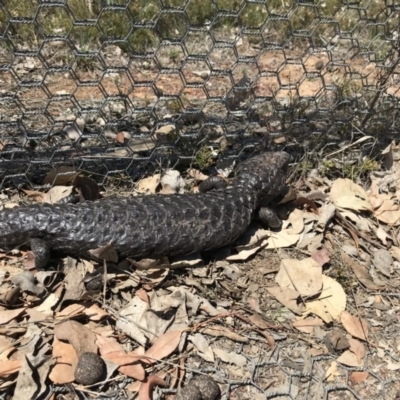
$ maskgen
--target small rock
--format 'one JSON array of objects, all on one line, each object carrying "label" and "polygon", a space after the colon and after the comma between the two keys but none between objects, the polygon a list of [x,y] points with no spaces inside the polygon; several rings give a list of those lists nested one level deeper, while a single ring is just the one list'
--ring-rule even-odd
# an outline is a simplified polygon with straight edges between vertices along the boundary
[{"label": "small rock", "polygon": [[205,375],[201,375],[194,378],[183,388],[178,391],[176,395],[176,400],[216,400],[221,398],[220,388],[213,378]]},{"label": "small rock", "polygon": [[104,128],[103,135],[106,137],[111,139],[115,139],[116,135],[116,134],[112,129],[108,128],[106,128],[105,130]]},{"label": "small rock", "polygon": [[188,385],[178,391],[176,395],[175,400],[202,400],[203,398],[198,388],[193,386],[189,387],[189,385]]},{"label": "small rock", "polygon": [[348,254],[352,256],[356,256],[358,255],[358,251],[357,248],[351,245],[345,244],[342,245],[342,250]]},{"label": "small rock", "polygon": [[374,252],[373,264],[382,274],[388,278],[389,278],[392,272],[393,259],[391,255],[387,250],[383,249],[379,249]]},{"label": "small rock", "polygon": [[96,120],[96,124],[100,126],[105,126],[106,124],[105,120],[103,118],[99,118]]},{"label": "small rock", "polygon": [[167,125],[162,126],[159,128],[154,132],[158,135],[168,135],[175,132],[176,128],[175,125],[171,124],[167,124],[169,125]]},{"label": "small rock", "polygon": [[269,129],[266,127],[260,127],[256,129],[255,129],[254,133],[259,134],[265,135],[269,135]]},{"label": "small rock", "polygon": [[123,135],[124,139],[128,140],[131,139],[131,134],[127,131],[122,131],[118,133],[122,135]]},{"label": "small rock", "polygon": [[315,65],[315,69],[317,70],[321,70],[324,66],[324,65],[323,61],[320,60],[316,62]]},{"label": "small rock", "polygon": [[146,138],[132,138],[129,143],[129,148],[134,152],[148,151],[153,149],[156,146],[152,138],[148,137],[144,137]]},{"label": "small rock", "polygon": [[79,139],[82,134],[82,130],[81,132],[80,129],[74,126],[66,128],[66,132],[67,134],[69,139],[76,141]]},{"label": "small rock", "polygon": [[193,74],[200,77],[201,78],[205,80],[206,79],[210,76],[210,71],[208,70],[205,70],[201,71],[193,71]]},{"label": "small rock", "polygon": [[88,353],[83,353],[79,359],[77,367],[75,371],[75,381],[83,385],[91,385],[97,383],[101,379],[105,372],[105,364],[101,357],[95,353],[87,352]]},{"label": "small rock", "polygon": [[85,121],[83,118],[79,117],[75,121],[72,126],[67,127],[65,131],[66,131],[67,134],[69,139],[76,141],[79,139],[83,132],[85,125]]},{"label": "small rock", "polygon": [[76,122],[76,124],[79,128],[82,132],[86,124],[85,119],[82,117],[78,117],[75,122]]},{"label": "small rock", "polygon": [[185,183],[184,179],[180,175],[179,171],[170,169],[170,170],[165,171],[167,172],[162,176],[161,180],[161,184],[163,188],[163,193],[167,194],[170,193],[183,193],[184,191]]}]

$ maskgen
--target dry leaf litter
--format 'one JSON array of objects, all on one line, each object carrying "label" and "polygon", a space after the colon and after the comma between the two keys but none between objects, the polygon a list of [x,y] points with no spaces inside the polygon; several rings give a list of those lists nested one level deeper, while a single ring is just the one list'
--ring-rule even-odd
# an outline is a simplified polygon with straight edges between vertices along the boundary
[{"label": "dry leaf litter", "polygon": [[[399,312],[400,248],[398,234],[400,223],[400,149],[393,144],[384,151],[385,170],[371,175],[368,187],[347,179],[328,180],[311,171],[304,179],[296,200],[282,205],[280,212],[286,212],[281,231],[275,233],[254,223],[233,248],[216,251],[212,262],[206,262],[200,255],[160,260],[118,260],[114,250],[107,246],[92,252],[97,261],[79,260],[69,257],[45,271],[37,271],[28,252],[18,251],[0,254],[0,350],[0,390],[3,399],[68,399],[83,398],[208,400],[217,399],[400,399],[400,363]],[[26,196],[36,202],[55,202],[72,195],[71,181],[85,199],[99,198],[98,189],[86,178],[79,181],[74,171],[60,171],[69,178],[60,181],[55,173],[45,179],[57,185],[46,193],[25,191]],[[140,193],[182,193],[186,181],[174,170],[164,175],[158,174],[140,181],[137,188]],[[18,198],[2,195],[3,206],[12,207],[18,203]],[[199,182],[207,177],[192,169],[188,177]]]}]

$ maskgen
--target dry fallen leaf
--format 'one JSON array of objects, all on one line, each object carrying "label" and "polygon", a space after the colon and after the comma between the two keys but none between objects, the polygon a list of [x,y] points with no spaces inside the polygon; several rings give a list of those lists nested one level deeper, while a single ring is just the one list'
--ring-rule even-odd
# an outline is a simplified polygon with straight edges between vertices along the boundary
[{"label": "dry fallen leaf", "polygon": [[19,357],[18,359],[8,360],[10,359],[2,359],[0,363],[0,378],[5,379],[9,377],[12,374],[19,371],[21,367],[23,361],[23,357]]},{"label": "dry fallen leaf", "polygon": [[368,325],[364,320],[359,318],[352,315],[346,311],[341,311],[340,318],[342,323],[347,332],[353,336],[362,340],[367,341],[368,331]]},{"label": "dry fallen leaf", "polygon": [[292,234],[290,233],[286,230],[283,229],[279,232],[271,232],[271,236],[260,245],[264,247],[266,243],[266,249],[271,249],[284,248],[292,246],[297,243],[301,235],[297,234]]},{"label": "dry fallen leaf", "polygon": [[386,246],[387,244],[387,239],[391,240],[391,238],[389,234],[385,231],[381,225],[378,225],[380,226],[376,229],[375,234],[380,241]]},{"label": "dry fallen leaf", "polygon": [[26,354],[23,361],[21,368],[18,375],[16,386],[13,396],[13,400],[39,399],[47,397],[45,395],[48,390],[46,382],[49,372],[56,361],[47,356],[42,354],[35,355],[31,354]]},{"label": "dry fallen leaf", "polygon": [[36,306],[36,311],[42,312],[43,314],[48,315],[53,315],[53,310],[52,310],[59,301],[60,299],[60,293],[55,292],[57,293],[51,293],[42,304],[37,307]]},{"label": "dry fallen leaf", "polygon": [[331,188],[330,195],[331,200],[335,206],[339,208],[350,209],[358,211],[364,211],[372,209],[368,196],[364,189],[349,179],[344,179],[340,178],[340,179],[335,180]]},{"label": "dry fallen leaf", "polygon": [[363,343],[362,343],[356,339],[352,338],[350,338],[349,341],[350,346],[349,350],[353,352],[356,355],[358,363],[361,363],[364,358],[366,354],[366,349]]},{"label": "dry fallen leaf", "polygon": [[215,355],[220,358],[223,362],[237,365],[238,367],[242,367],[247,364],[246,363],[246,359],[242,354],[238,354],[235,352],[229,352],[219,348],[215,348],[214,351]]},{"label": "dry fallen leaf", "polygon": [[322,289],[322,266],[311,258],[307,258],[302,260],[290,259],[284,259],[281,261],[280,270],[274,279],[281,288],[290,288],[298,292],[303,296],[314,296]]},{"label": "dry fallen leaf", "polygon": [[49,377],[52,382],[56,384],[63,384],[75,381],[75,370],[77,366],[78,362],[78,356],[74,348],[71,344],[63,342],[54,337],[53,344],[53,350],[52,354],[57,363],[56,364],[50,373]]},{"label": "dry fallen leaf", "polygon": [[[124,308],[120,310],[120,317],[117,319],[116,326],[131,337],[141,344],[145,346],[148,342],[153,343],[164,334],[167,329],[171,327],[171,322],[174,321],[176,313],[183,312],[183,299],[178,296],[171,294],[165,295],[160,297],[156,296],[154,291],[150,295],[151,308],[148,300],[144,301],[138,296],[135,296]],[[172,308],[176,312],[167,313]],[[160,313],[164,313],[164,317],[160,318]]]},{"label": "dry fallen leaf", "polygon": [[391,371],[396,371],[400,369],[400,363],[394,363],[393,361],[389,359],[387,362],[387,368]]},{"label": "dry fallen leaf", "polygon": [[35,191],[26,189],[22,189],[23,192],[31,199],[38,203],[44,202],[43,201],[43,199],[45,195],[45,193],[39,191]]},{"label": "dry fallen leaf", "polygon": [[188,340],[192,342],[197,350],[197,354],[206,361],[214,363],[215,361],[214,355],[213,351],[204,335],[200,333],[194,333],[194,334],[189,335]]},{"label": "dry fallen leaf", "polygon": [[349,376],[350,381],[355,384],[360,383],[366,380],[369,374],[367,371],[352,371]]},{"label": "dry fallen leaf", "polygon": [[175,351],[180,341],[181,335],[183,331],[178,330],[176,331],[171,331],[167,332],[159,337],[149,349],[145,352],[145,356],[151,358],[155,362],[161,360],[169,355]]},{"label": "dry fallen leaf", "polygon": [[314,328],[317,326],[323,326],[324,324],[322,320],[318,318],[307,318],[305,319],[301,319],[296,321],[292,323],[292,326],[299,330],[299,331],[310,334],[314,332]]},{"label": "dry fallen leaf", "polygon": [[326,229],[326,227],[334,217],[336,211],[336,207],[332,204],[328,203],[329,204],[323,204],[320,210],[320,212],[317,224],[316,223],[315,230],[318,232],[324,232]]},{"label": "dry fallen leaf", "polygon": [[125,135],[123,131],[119,132],[115,135],[115,139],[118,143],[122,143],[121,144],[125,142]]},{"label": "dry fallen leaf", "polygon": [[208,176],[204,174],[200,171],[196,169],[192,168],[188,170],[188,175],[192,178],[198,181],[203,181],[209,178],[208,177]]},{"label": "dry fallen leaf", "polygon": [[128,354],[124,351],[123,347],[119,344],[115,338],[111,337],[105,337],[98,334],[96,342],[99,348],[100,353],[103,358],[111,361],[119,366],[119,371],[125,375],[140,381],[143,381],[145,378],[145,371],[143,367],[141,362],[144,357],[139,355],[132,352]]},{"label": "dry fallen leaf", "polygon": [[330,260],[330,254],[328,250],[324,248],[325,249],[318,250],[314,252],[311,256],[312,259],[322,266],[323,266],[329,262]]},{"label": "dry fallen leaf", "polygon": [[380,221],[388,225],[393,225],[397,226],[400,222],[400,212],[397,199],[391,194],[385,194],[385,198],[379,208],[375,209],[374,212],[375,217]]},{"label": "dry fallen leaf", "polygon": [[83,313],[88,316],[91,321],[95,321],[97,322],[102,320],[107,317],[108,317],[108,313],[97,305],[98,304],[92,304],[91,306],[87,307],[84,308]]},{"label": "dry fallen leaf", "polygon": [[24,312],[26,308],[24,307],[25,308],[20,308],[12,310],[1,310],[0,313],[0,325],[3,325],[8,323],[19,316]]},{"label": "dry fallen leaf", "polygon": [[332,361],[332,362],[326,372],[325,375],[327,381],[331,382],[335,381],[336,377],[339,376],[340,376],[340,372],[338,370],[338,365],[336,361]]},{"label": "dry fallen leaf", "polygon": [[343,260],[346,264],[350,266],[357,278],[365,287],[371,290],[377,290],[385,288],[373,282],[371,277],[366,267],[359,262],[355,260],[350,256],[344,252],[341,252],[341,256]]},{"label": "dry fallen leaf", "polygon": [[329,323],[340,318],[340,314],[346,307],[346,295],[341,285],[333,279],[325,275],[322,275],[323,286],[320,295],[316,299],[306,302],[306,307],[303,314],[306,315],[313,313],[317,315],[327,323]]},{"label": "dry fallen leaf", "polygon": [[370,187],[368,191],[369,196],[369,200],[374,210],[380,207],[384,200],[384,197],[380,195],[379,191],[379,187],[375,179],[371,178],[371,183]]},{"label": "dry fallen leaf", "polygon": [[239,252],[243,250],[250,250],[261,243],[265,239],[271,236],[271,230],[262,229],[257,224],[252,224],[241,237],[237,240],[236,245],[236,250]]},{"label": "dry fallen leaf", "polygon": [[85,306],[77,303],[74,303],[63,309],[62,311],[56,312],[55,316],[59,319],[67,318],[71,318],[82,313],[85,309]]},{"label": "dry fallen leaf", "polygon": [[161,179],[161,175],[159,174],[155,174],[155,175],[142,179],[141,180],[137,182],[137,191],[140,193],[145,193],[152,194],[156,193],[156,189],[157,189],[160,183]]},{"label": "dry fallen leaf", "polygon": [[54,333],[57,339],[67,341],[73,346],[76,352],[79,356],[86,352],[90,352],[97,353],[96,336],[89,328],[83,325],[76,321],[71,320],[67,320],[67,321],[56,324],[54,328]]},{"label": "dry fallen leaf", "polygon": [[292,235],[293,234],[300,234],[304,229],[304,211],[299,209],[296,209],[290,213],[288,221],[289,221],[292,226],[292,228],[287,230],[287,233]]},{"label": "dry fallen leaf", "polygon": [[226,256],[226,260],[231,261],[245,261],[258,252],[262,247],[261,245],[259,246],[257,246],[251,249],[242,250],[240,251],[236,254],[231,255],[227,257]]},{"label": "dry fallen leaf", "polygon": [[355,367],[362,367],[363,365],[363,363],[358,361],[357,357],[354,353],[349,350],[347,350],[337,358],[337,362],[341,363],[348,366]]},{"label": "dry fallen leaf", "polygon": [[71,194],[73,190],[73,186],[54,186],[44,195],[43,200],[44,203],[54,204],[58,202]]},{"label": "dry fallen leaf", "polygon": [[110,262],[117,263],[119,258],[118,254],[113,245],[109,244],[107,244],[103,246],[98,248],[89,250],[88,252],[94,257],[101,260]]},{"label": "dry fallen leaf", "polygon": [[150,375],[146,380],[146,381],[141,383],[138,395],[138,400],[152,400],[152,390],[155,385],[166,387],[167,383],[160,377],[156,375]]},{"label": "dry fallen leaf", "polygon": [[397,261],[400,261],[400,247],[396,246],[391,246],[390,250],[393,257],[397,259]]},{"label": "dry fallen leaf", "polygon": [[282,304],[289,309],[295,313],[301,315],[302,311],[302,306],[298,304],[298,300],[300,296],[299,292],[293,289],[289,288],[283,288],[276,286],[274,287],[266,287],[267,291],[273,296]]}]

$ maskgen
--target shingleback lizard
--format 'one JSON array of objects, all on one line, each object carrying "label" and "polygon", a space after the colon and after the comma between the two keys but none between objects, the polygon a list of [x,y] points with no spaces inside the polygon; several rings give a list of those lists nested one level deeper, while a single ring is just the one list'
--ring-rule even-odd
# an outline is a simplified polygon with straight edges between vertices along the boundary
[{"label": "shingleback lizard", "polygon": [[255,156],[240,164],[230,184],[222,189],[199,193],[164,195],[145,195],[127,198],[113,198],[78,204],[37,204],[9,209],[0,210],[0,249],[9,249],[26,244],[31,247],[35,255],[36,267],[44,267],[48,261],[50,250],[54,250],[71,255],[85,255],[88,251],[111,243],[120,256],[142,257],[187,254],[219,248],[232,243],[248,228],[256,212],[260,212],[260,217],[273,225],[277,225],[277,220],[272,213],[262,207],[280,194],[285,186],[286,170],[291,156],[284,152],[270,152]]}]

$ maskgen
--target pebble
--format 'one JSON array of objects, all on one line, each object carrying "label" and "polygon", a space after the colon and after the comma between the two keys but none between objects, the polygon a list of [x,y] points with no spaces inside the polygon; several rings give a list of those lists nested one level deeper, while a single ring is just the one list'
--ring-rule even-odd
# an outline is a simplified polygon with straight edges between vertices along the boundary
[{"label": "pebble", "polygon": [[212,377],[204,375],[199,375],[191,380],[186,386],[178,391],[175,400],[216,400],[221,398],[220,388],[216,382]]},{"label": "pebble", "polygon": [[75,381],[83,385],[91,385],[96,383],[100,381],[102,377],[105,373],[105,364],[101,357],[95,353],[91,352],[86,352],[88,353],[83,353],[79,359],[78,364],[75,371]]}]

